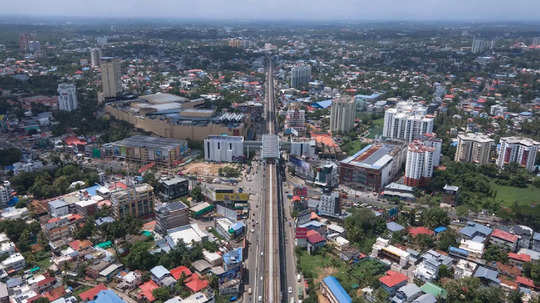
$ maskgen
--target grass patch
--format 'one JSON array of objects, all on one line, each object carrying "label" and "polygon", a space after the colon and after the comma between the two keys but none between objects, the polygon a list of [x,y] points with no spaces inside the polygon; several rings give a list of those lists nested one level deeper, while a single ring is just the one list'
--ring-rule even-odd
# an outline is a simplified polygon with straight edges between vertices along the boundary
[{"label": "grass patch", "polygon": [[373,124],[372,125],[369,129],[369,133],[368,138],[374,139],[377,135],[381,135],[382,133],[383,128],[384,124],[384,118],[380,118],[372,121]]},{"label": "grass patch", "polygon": [[355,140],[350,142],[349,142],[341,147],[342,151],[344,151],[348,156],[352,156],[353,154],[357,152],[369,144],[359,140]]},{"label": "grass patch", "polygon": [[496,200],[501,200],[504,206],[510,207],[516,200],[520,205],[527,205],[532,203],[536,203],[540,202],[540,188],[530,185],[526,188],[522,188],[502,185],[496,184],[495,182],[491,182],[492,189],[496,191]]}]

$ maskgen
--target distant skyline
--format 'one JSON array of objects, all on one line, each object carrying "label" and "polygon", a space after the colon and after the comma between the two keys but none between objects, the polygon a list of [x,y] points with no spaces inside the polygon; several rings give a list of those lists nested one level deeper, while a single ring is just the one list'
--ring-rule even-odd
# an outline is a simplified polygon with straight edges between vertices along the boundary
[{"label": "distant skyline", "polygon": [[497,21],[540,21],[540,0],[375,0],[201,0],[54,0],[26,0],[24,1],[5,1],[2,5],[2,13],[12,15],[55,16],[110,17],[201,19],[223,19],[232,20],[236,18],[244,20],[371,20],[439,20],[443,21],[462,20]]}]

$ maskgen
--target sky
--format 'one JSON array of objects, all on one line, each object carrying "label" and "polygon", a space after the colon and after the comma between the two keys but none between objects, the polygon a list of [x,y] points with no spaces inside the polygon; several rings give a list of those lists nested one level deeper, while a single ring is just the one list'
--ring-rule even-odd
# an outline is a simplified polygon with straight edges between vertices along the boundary
[{"label": "sky", "polygon": [[99,0],[1,0],[2,14],[15,15],[63,16],[106,17],[137,17],[154,18],[252,20],[416,20],[447,20],[540,21],[540,0],[264,0]]}]

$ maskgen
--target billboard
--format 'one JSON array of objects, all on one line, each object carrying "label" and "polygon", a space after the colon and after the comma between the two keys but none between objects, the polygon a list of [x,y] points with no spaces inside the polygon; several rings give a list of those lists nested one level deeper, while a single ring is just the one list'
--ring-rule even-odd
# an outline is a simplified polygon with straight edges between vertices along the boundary
[{"label": "billboard", "polygon": [[247,193],[215,193],[215,201],[248,201],[249,199],[249,194]]}]

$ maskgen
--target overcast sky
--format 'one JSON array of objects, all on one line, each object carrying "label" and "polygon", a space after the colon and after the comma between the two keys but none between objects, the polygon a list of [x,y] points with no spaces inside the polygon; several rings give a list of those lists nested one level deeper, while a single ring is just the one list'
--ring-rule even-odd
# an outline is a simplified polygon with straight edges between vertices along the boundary
[{"label": "overcast sky", "polygon": [[75,0],[0,0],[3,14],[31,15],[66,16],[136,17],[158,17],[186,19],[200,18],[211,19],[267,19],[308,20],[412,20],[416,19],[429,20],[515,20],[540,21],[540,0],[76,0]]}]

